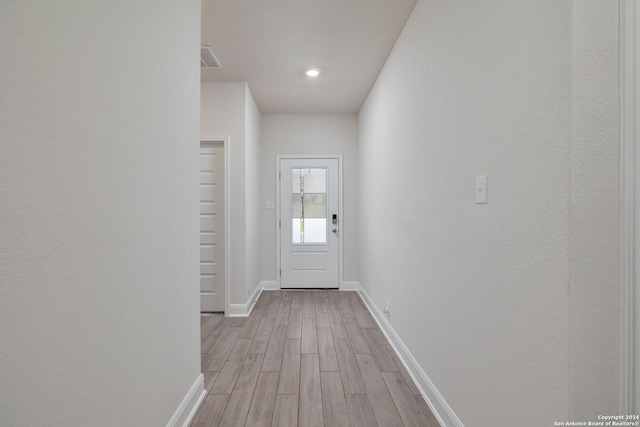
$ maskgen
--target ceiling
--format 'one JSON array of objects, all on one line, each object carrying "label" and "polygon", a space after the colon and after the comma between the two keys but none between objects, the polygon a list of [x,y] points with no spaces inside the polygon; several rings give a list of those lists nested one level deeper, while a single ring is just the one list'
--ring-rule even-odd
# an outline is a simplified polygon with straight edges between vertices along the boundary
[{"label": "ceiling", "polygon": [[[331,114],[358,113],[362,105],[408,18],[417,0],[202,0],[202,45],[210,45],[222,65],[223,69],[201,69],[201,82],[247,82],[261,112],[267,114]],[[304,72],[310,68],[320,69],[320,76],[313,78],[307,77]]]}]

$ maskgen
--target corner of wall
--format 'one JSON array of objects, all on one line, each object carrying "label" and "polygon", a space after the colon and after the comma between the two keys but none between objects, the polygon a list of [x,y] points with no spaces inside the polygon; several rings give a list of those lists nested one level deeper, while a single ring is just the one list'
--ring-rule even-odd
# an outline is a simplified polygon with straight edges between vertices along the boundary
[{"label": "corner of wall", "polygon": [[247,299],[245,303],[237,304],[229,304],[229,307],[225,315],[229,317],[248,317],[251,313],[262,292],[262,283],[261,281],[250,294]]},{"label": "corner of wall", "polygon": [[260,164],[261,142],[261,113],[250,90],[249,86],[245,82],[245,183],[245,281],[247,285],[245,291],[247,296],[252,292],[260,281],[260,216],[262,200],[260,190]]},{"label": "corner of wall", "polygon": [[167,427],[188,427],[191,421],[195,415],[199,407],[206,396],[206,391],[204,388],[204,375],[201,373],[196,379],[191,387],[167,424]]}]

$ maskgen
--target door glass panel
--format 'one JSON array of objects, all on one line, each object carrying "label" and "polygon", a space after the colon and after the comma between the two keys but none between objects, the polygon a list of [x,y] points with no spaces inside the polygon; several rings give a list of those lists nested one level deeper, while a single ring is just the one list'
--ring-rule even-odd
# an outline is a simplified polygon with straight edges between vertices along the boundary
[{"label": "door glass panel", "polygon": [[327,223],[326,172],[326,168],[307,168],[303,169],[297,168],[292,168],[292,243],[327,243]]}]

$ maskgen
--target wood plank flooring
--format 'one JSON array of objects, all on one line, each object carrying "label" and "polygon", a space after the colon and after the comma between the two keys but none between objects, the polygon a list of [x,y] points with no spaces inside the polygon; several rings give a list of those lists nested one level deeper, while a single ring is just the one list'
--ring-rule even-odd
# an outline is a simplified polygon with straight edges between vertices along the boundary
[{"label": "wood plank flooring", "polygon": [[341,426],[364,427],[414,426],[439,427],[438,423],[394,352],[356,292],[324,291],[263,291],[251,315],[247,318],[226,318],[219,314],[203,314],[201,318],[202,368],[208,394],[191,424],[192,427],[232,427]]}]

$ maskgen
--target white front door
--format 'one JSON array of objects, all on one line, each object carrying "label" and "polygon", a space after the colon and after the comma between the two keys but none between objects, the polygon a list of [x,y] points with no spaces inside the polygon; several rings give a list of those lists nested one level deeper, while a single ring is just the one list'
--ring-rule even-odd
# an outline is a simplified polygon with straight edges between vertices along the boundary
[{"label": "white front door", "polygon": [[201,312],[223,312],[225,307],[224,293],[225,289],[225,240],[224,176],[224,146],[212,142],[201,142],[200,155],[200,270]]},{"label": "white front door", "polygon": [[282,158],[280,162],[280,220],[279,224],[280,236],[280,288],[339,288],[339,245],[341,218],[339,218],[340,203],[339,158]]}]

